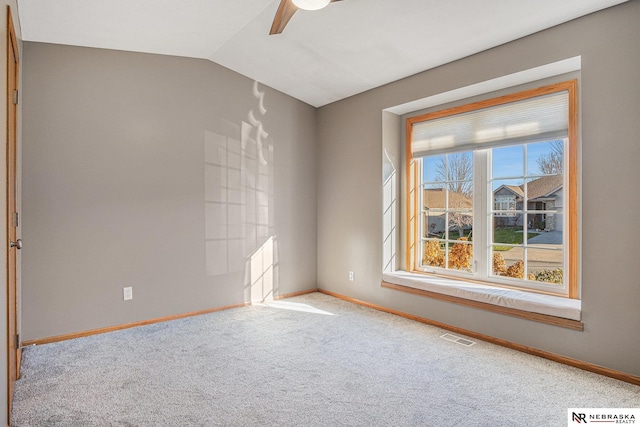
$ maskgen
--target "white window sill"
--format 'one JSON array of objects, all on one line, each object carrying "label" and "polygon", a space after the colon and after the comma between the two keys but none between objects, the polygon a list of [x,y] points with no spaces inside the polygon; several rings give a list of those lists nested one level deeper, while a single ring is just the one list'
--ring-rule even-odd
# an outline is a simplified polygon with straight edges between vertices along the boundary
[{"label": "white window sill", "polygon": [[416,274],[403,271],[397,271],[392,273],[383,273],[383,281],[388,283],[469,300],[517,310],[578,321],[581,319],[581,301],[574,299],[504,288],[490,286],[446,278]]}]

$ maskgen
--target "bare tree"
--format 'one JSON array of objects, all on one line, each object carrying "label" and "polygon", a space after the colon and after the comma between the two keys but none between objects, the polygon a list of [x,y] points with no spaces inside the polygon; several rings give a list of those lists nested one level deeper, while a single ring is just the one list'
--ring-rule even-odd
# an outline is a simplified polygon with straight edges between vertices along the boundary
[{"label": "bare tree", "polygon": [[455,211],[449,212],[448,216],[449,228],[452,229],[457,229],[459,238],[464,237],[464,229],[473,226],[473,220],[471,208],[465,204],[465,206],[458,206],[457,207],[455,203],[453,207],[455,209],[465,209],[461,211]]},{"label": "bare tree", "polygon": [[537,163],[541,173],[550,175],[561,174],[563,171],[563,158],[564,146],[563,142],[558,140],[559,141],[553,141],[551,145],[551,151],[546,154],[540,155],[537,160]]},{"label": "bare tree", "polygon": [[470,153],[451,154],[441,157],[439,162],[436,166],[436,181],[447,181],[447,187],[449,191],[455,192],[471,198],[472,192],[473,166],[472,158]]},{"label": "bare tree", "polygon": [[446,182],[446,187],[449,191],[449,208],[456,209],[448,215],[449,228],[457,229],[460,237],[464,236],[464,228],[468,227],[472,225],[472,199],[473,161],[470,153],[462,153],[458,154],[451,154],[441,157],[439,162],[436,166],[436,180]]}]

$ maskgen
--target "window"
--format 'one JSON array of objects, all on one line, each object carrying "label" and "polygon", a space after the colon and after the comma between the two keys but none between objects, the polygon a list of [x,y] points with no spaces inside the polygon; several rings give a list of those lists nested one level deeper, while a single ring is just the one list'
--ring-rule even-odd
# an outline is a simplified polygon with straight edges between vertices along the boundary
[{"label": "window", "polygon": [[[500,191],[494,191],[494,211],[497,213],[494,215],[501,217],[515,217],[516,201],[516,194],[509,194],[505,195],[500,193]],[[511,189],[505,188],[508,193]]]},{"label": "window", "polygon": [[438,275],[531,291],[578,298],[577,249],[577,82],[573,80],[407,119],[407,176],[408,184],[407,271]]}]

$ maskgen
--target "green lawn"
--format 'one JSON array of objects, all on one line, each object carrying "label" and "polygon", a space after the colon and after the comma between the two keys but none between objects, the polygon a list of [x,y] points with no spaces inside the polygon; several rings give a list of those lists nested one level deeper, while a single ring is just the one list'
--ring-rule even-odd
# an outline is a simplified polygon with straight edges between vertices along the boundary
[{"label": "green lawn", "polygon": [[[458,230],[450,230],[449,233],[449,239],[452,240],[456,240],[459,238],[459,234]],[[445,233],[440,233],[440,234],[435,236],[433,235],[429,236],[431,237],[436,237],[440,239],[444,239],[445,237]],[[463,237],[467,237],[469,241],[473,239],[469,237],[471,233],[468,231],[463,232]]]},{"label": "green lawn", "polygon": [[[521,231],[517,231],[513,228],[503,228],[499,229],[494,229],[494,242],[498,243],[515,244],[523,244],[523,237],[524,233]],[[494,246],[494,250],[499,251],[506,251],[512,248],[508,246]],[[528,232],[528,237],[529,239],[538,235],[539,233]]]},{"label": "green lawn", "polygon": [[[494,242],[498,243],[513,244],[523,244],[523,233],[520,228],[517,230],[513,228],[502,228],[494,230]],[[449,240],[457,240],[459,235],[458,230],[449,230]],[[494,251],[508,251],[513,247],[507,246],[501,246],[494,246]],[[529,232],[528,237],[529,239],[538,235],[540,233]],[[464,233],[464,237],[468,237],[470,241],[474,240],[469,237],[469,233],[468,231]],[[437,237],[443,239],[445,238],[444,233]]]}]

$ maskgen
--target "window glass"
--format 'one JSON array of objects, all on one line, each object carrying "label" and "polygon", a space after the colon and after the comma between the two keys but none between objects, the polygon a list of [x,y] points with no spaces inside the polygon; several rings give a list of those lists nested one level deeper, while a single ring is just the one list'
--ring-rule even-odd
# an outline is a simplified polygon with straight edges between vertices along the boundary
[{"label": "window glass", "polygon": [[473,152],[468,152],[423,157],[422,192],[422,248],[421,265],[425,266],[464,271],[470,271],[473,257],[473,247],[471,243],[473,234]]},{"label": "window glass", "polygon": [[[491,233],[491,274],[495,277],[563,285],[564,264],[564,241],[562,209],[564,175],[562,168],[562,160],[564,156],[564,141],[559,140],[551,142],[524,144],[491,150],[491,170],[494,175],[490,178],[493,195],[494,209]],[[516,170],[522,170],[521,176],[515,177]],[[508,175],[513,179],[501,179]],[[509,163],[517,165],[511,168]]]}]

